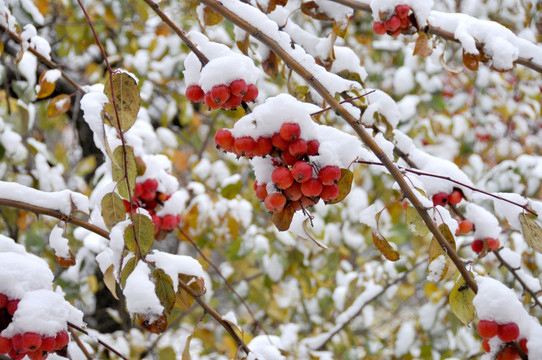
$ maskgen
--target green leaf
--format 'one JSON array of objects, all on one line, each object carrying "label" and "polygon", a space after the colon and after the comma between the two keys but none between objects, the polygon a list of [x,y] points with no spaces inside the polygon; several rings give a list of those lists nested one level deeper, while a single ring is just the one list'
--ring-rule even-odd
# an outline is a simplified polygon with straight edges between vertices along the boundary
[{"label": "green leaf", "polygon": [[395,261],[399,260],[399,253],[395,250],[393,248],[385,238],[379,234],[373,231],[372,235],[374,244],[375,246],[382,254],[386,259],[391,261]]},{"label": "green leaf", "polygon": [[406,210],[406,222],[410,231],[414,234],[422,237],[428,234],[429,230],[425,224],[415,208],[409,205]]},{"label": "green leaf", "polygon": [[160,349],[158,353],[158,360],[176,360],[176,354],[174,350],[171,346],[166,347],[160,348]]},{"label": "green leaf", "polygon": [[[110,101],[104,108],[108,119],[111,125],[118,129],[120,124],[120,130],[127,131],[136,121],[140,106],[141,101],[139,89],[135,79],[125,72],[115,72],[107,81],[105,85],[104,91]],[[111,80],[112,78],[114,96],[117,112],[119,117],[118,122],[113,103],[113,97],[111,91]]]},{"label": "green leaf", "polygon": [[539,253],[542,253],[542,230],[534,218],[527,214],[522,213],[519,215],[519,219],[522,225],[523,233],[525,240],[529,246]]},{"label": "green leaf", "polygon": [[131,257],[126,263],[123,268],[121,272],[121,276],[120,281],[122,288],[124,288],[127,278],[132,273],[135,268],[137,262],[136,257]]},{"label": "green leaf", "polygon": [[116,282],[114,274],[114,266],[110,265],[107,269],[104,275],[103,279],[104,283],[111,293],[115,299],[119,299],[116,293]]},{"label": "green leaf", "polygon": [[[145,255],[152,247],[154,240],[154,225],[151,219],[145,215],[139,214],[133,214],[133,224],[126,228],[124,236],[126,245],[128,249],[132,252],[137,253],[137,244],[139,245],[142,255]],[[136,242],[136,236],[137,238],[137,243]]]},{"label": "green leaf", "polygon": [[240,192],[242,188],[242,183],[243,182],[239,181],[238,182],[230,184],[227,185],[220,190],[222,196],[225,198],[230,200],[236,197]]},{"label": "green leaf", "polygon": [[333,204],[337,203],[341,201],[350,193],[353,180],[353,172],[347,169],[341,169],[341,176],[338,182],[339,192],[338,196],[335,199],[324,202],[327,204]]},{"label": "green leaf", "polygon": [[458,280],[453,288],[450,293],[449,297],[449,301],[450,307],[453,312],[462,323],[466,325],[471,322],[475,315],[475,309],[473,305],[473,300],[475,293],[469,287],[466,283],[462,275]]},{"label": "green leaf", "polygon": [[112,170],[113,180],[119,182],[118,191],[121,196],[127,199],[129,198],[128,188],[125,176],[125,168],[127,171],[128,181],[132,195],[133,194],[137,172],[136,162],[134,155],[133,148],[129,146],[125,146],[126,152],[126,163],[124,160],[124,150],[122,146],[118,146],[113,152],[112,161]]},{"label": "green leaf", "polygon": [[126,219],[126,209],[122,200],[118,194],[114,193],[107,193],[103,198],[101,204],[102,209],[101,213],[103,218],[106,225],[109,230],[117,223]]},{"label": "green leaf", "polygon": [[153,272],[153,276],[155,280],[155,291],[157,296],[165,310],[165,314],[169,314],[173,308],[176,299],[176,295],[173,287],[173,283],[171,278],[161,269],[157,269]]}]

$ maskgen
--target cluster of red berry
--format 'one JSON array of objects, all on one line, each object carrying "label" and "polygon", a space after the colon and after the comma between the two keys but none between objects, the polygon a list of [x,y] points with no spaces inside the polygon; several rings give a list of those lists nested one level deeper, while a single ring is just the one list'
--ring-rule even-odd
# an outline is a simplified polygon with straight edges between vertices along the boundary
[{"label": "cluster of red berry", "polygon": [[191,101],[196,103],[203,101],[209,108],[214,109],[222,108],[222,109],[227,110],[234,109],[241,105],[242,101],[251,102],[255,100],[258,95],[258,88],[253,84],[248,84],[242,79],[233,80],[229,85],[222,84],[213,86],[210,91],[206,92],[198,85],[191,85],[186,88],[186,97]]},{"label": "cluster of red berry", "polygon": [[146,209],[150,214],[155,227],[155,235],[161,230],[163,230],[167,232],[172,231],[177,227],[181,220],[180,215],[167,214],[161,217],[156,214],[156,208],[172,196],[157,191],[159,185],[157,179],[148,179],[141,183],[136,183],[131,206],[129,201],[123,200],[127,212],[130,212],[130,206],[134,213],[139,206]]},{"label": "cluster of red berry", "polygon": [[228,129],[220,129],[215,136],[215,143],[221,148],[238,156],[255,157],[271,156],[273,167],[271,178],[275,191],[269,193],[267,184],[255,182],[254,187],[257,197],[264,202],[266,208],[275,213],[283,211],[287,207],[291,207],[296,211],[309,206],[315,205],[319,200],[330,201],[336,198],[340,192],[337,184],[341,176],[341,169],[335,165],[330,165],[317,169],[315,164],[311,163],[309,156],[317,155],[320,144],[316,139],[308,140],[301,138],[301,129],[298,123],[286,122],[281,125],[280,130],[269,137],[260,137],[256,140],[247,136],[235,138]]},{"label": "cluster of red berry", "polygon": [[[42,360],[47,358],[48,354],[54,351],[63,349],[69,343],[69,334],[65,331],[60,331],[54,336],[47,336],[32,332],[25,332],[21,334],[17,334],[9,338],[0,336],[0,354],[6,354],[14,360],[23,359],[26,355],[32,360]],[[0,332],[6,328],[11,322],[13,316],[17,310],[19,299],[10,299],[4,294],[0,294]]]},{"label": "cluster of red berry", "polygon": [[[438,205],[445,206],[448,204],[452,205],[456,205],[460,203],[463,199],[463,195],[461,191],[455,188],[450,194],[443,192],[436,193],[432,198],[433,203],[434,207]],[[472,231],[474,227],[473,223],[469,220],[464,219],[458,222],[458,227],[456,231],[456,235],[463,234],[467,234]]]},{"label": "cluster of red berry", "polygon": [[471,243],[471,247],[473,251],[477,254],[481,254],[485,247],[488,250],[493,251],[497,250],[500,246],[500,242],[497,238],[490,238],[480,239],[476,239]]},{"label": "cluster of red berry", "polygon": [[380,35],[387,34],[395,37],[402,33],[407,33],[411,26],[411,20],[409,16],[410,10],[409,5],[403,4],[401,5],[397,5],[393,14],[392,13],[390,17],[388,13],[379,13],[379,17],[381,21],[375,21],[373,24],[373,29],[376,34]]},{"label": "cluster of red berry", "polygon": [[[482,345],[484,350],[489,353],[491,350],[489,342],[490,339],[496,336],[503,342],[506,343],[512,342],[517,340],[520,334],[519,326],[515,323],[510,323],[500,324],[495,321],[489,320],[480,320],[477,327],[477,330],[479,334],[483,339]],[[521,359],[513,347],[507,346],[500,350],[496,358],[498,360],[512,360]],[[527,339],[523,338],[519,340],[519,344],[522,350],[528,355]]]}]

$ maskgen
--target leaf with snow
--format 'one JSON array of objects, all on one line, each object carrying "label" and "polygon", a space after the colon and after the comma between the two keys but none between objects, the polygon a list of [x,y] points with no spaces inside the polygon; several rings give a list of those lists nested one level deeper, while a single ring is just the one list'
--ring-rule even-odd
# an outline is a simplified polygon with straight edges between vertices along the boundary
[{"label": "leaf with snow", "polygon": [[37,92],[37,98],[40,99],[45,98],[49,96],[55,91],[56,79],[50,75],[53,74],[60,73],[59,70],[53,69],[55,70],[48,70],[44,72],[40,75],[38,83],[39,89]]},{"label": "leaf with snow", "polygon": [[62,114],[67,112],[71,105],[71,97],[66,94],[61,94],[51,99],[47,108],[47,113],[48,117],[54,117]]},{"label": "leaf with snow", "polygon": [[[431,271],[431,263],[434,261],[441,261],[437,259],[441,256],[444,256],[446,260],[441,271],[441,275],[438,281],[443,280],[447,273],[449,269],[454,269],[455,266],[449,257],[446,252],[435,237],[433,237],[430,244],[429,253],[429,265],[428,267]],[[455,238],[446,224],[441,224],[438,228],[439,230],[454,250],[456,249]]]},{"label": "leaf with snow", "polygon": [[542,229],[535,220],[536,219],[527,214],[522,213],[518,216],[521,223],[525,240],[529,246],[539,253],[542,253]]},{"label": "leaf with snow", "polygon": [[171,278],[161,269],[157,269],[153,272],[153,276],[155,280],[155,288],[156,294],[161,303],[165,310],[166,315],[170,313],[175,303],[175,292],[173,288],[173,283]]},{"label": "leaf with snow", "polygon": [[406,223],[410,231],[414,234],[422,237],[428,234],[429,230],[415,208],[409,205],[406,210]]},{"label": "leaf with snow", "polygon": [[461,276],[456,283],[450,293],[449,297],[449,301],[450,307],[453,312],[462,323],[466,325],[472,321],[475,315],[475,307],[474,309],[473,301],[475,294],[466,283],[465,279]]},{"label": "leaf with snow", "polygon": [[116,293],[116,282],[114,274],[114,265],[110,265],[112,266],[109,266],[104,274],[103,281],[104,279],[104,283],[115,299],[119,299]]}]

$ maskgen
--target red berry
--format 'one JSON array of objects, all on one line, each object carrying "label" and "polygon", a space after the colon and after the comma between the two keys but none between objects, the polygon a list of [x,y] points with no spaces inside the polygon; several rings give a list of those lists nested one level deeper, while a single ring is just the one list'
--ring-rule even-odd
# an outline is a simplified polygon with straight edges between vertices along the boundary
[{"label": "red berry", "polygon": [[145,209],[149,211],[152,210],[153,210],[158,206],[158,202],[156,198],[156,192],[155,192],[151,194],[155,196],[150,200],[145,200]]},{"label": "red berry", "polygon": [[11,339],[0,336],[0,354],[5,354],[9,353],[12,349]]},{"label": "red berry", "polygon": [[463,198],[462,192],[458,190],[453,190],[451,194],[449,195],[448,199],[448,203],[452,205],[455,205],[459,203]]},{"label": "red berry", "polygon": [[187,99],[195,103],[197,103],[203,101],[205,94],[201,87],[197,85],[192,85],[187,87],[186,91],[186,95]]},{"label": "red berry", "polygon": [[240,137],[235,139],[234,146],[234,151],[236,155],[241,156],[253,157],[253,152],[256,145],[256,141],[251,137],[247,136],[243,137]]},{"label": "red berry", "polygon": [[433,195],[432,199],[434,206],[441,205],[441,206],[445,206],[448,202],[448,194],[447,194],[444,192],[440,192],[434,195]]},{"label": "red berry", "polygon": [[216,145],[225,150],[230,152],[233,151],[235,139],[232,134],[228,129],[221,129],[216,132],[214,139]]},{"label": "red berry", "polygon": [[286,203],[286,198],[283,194],[279,193],[272,193],[267,196],[264,202],[265,206],[268,210],[276,213],[282,211]]},{"label": "red berry", "polygon": [[397,37],[398,36],[402,33],[402,29],[400,28],[396,29],[398,30],[392,31],[388,31],[387,34],[393,37]]},{"label": "red berry", "polygon": [[318,179],[314,178],[312,178],[307,181],[301,184],[301,190],[303,194],[307,197],[314,197],[319,196],[323,188],[322,182]]},{"label": "red berry", "polygon": [[272,137],[271,139],[272,141],[272,145],[276,148],[283,151],[288,151],[289,143],[289,141],[282,138],[279,133],[275,133]]},{"label": "red berry", "polygon": [[229,89],[232,95],[243,98],[242,97],[246,94],[248,87],[246,83],[243,79],[239,79],[231,82],[229,86]]},{"label": "red berry", "polygon": [[23,350],[19,351],[14,349],[12,349],[8,354],[9,357],[14,360],[19,360],[23,359],[26,355],[26,352],[22,351]]},{"label": "red berry", "polygon": [[218,105],[222,105],[223,104],[229,99],[230,95],[230,91],[228,86],[224,85],[215,85],[211,90],[211,97],[214,102]]},{"label": "red berry", "polygon": [[23,350],[22,343],[22,335],[20,334],[16,334],[11,338],[11,342],[13,350]]},{"label": "red berry", "polygon": [[31,360],[44,360],[47,358],[47,354],[44,354],[41,350],[37,350],[35,351],[31,351],[26,353],[26,354],[30,359]]},{"label": "red berry", "polygon": [[400,18],[407,18],[407,17],[409,13],[410,9],[409,5],[403,4],[399,5],[398,4],[395,8],[395,12],[398,16]]},{"label": "red berry", "polygon": [[334,199],[338,196],[339,192],[339,188],[337,184],[333,184],[331,185],[324,185],[322,190],[319,196],[324,201],[329,201]]},{"label": "red berry", "polygon": [[8,302],[8,299],[6,295],[0,293],[0,309],[6,307]]},{"label": "red berry", "polygon": [[335,183],[340,179],[341,175],[341,171],[339,167],[334,165],[329,165],[324,167],[319,171],[318,176],[323,185],[331,185]]},{"label": "red berry", "polygon": [[517,360],[521,359],[514,349],[510,347],[506,347],[502,352],[497,355],[496,360]]},{"label": "red berry", "polygon": [[256,142],[253,152],[254,156],[265,156],[270,154],[273,148],[271,138],[265,137],[259,137]]},{"label": "red berry", "polygon": [[217,104],[213,99],[210,91],[206,93],[204,97],[204,102],[208,107],[212,109],[216,109],[220,108],[220,104]]},{"label": "red berry", "polygon": [[475,252],[476,254],[480,254],[482,251],[484,247],[484,243],[483,240],[479,239],[475,239],[471,244],[471,247],[474,253]]},{"label": "red berry", "polygon": [[42,343],[39,349],[40,350],[46,352],[53,352],[55,347],[55,337],[46,337],[42,339]]},{"label": "red berry", "polygon": [[20,301],[20,299],[16,300],[9,300],[6,306],[8,313],[13,316],[17,308]]},{"label": "red berry", "polygon": [[523,338],[519,340],[519,344],[522,350],[527,354],[529,353],[527,346],[527,339],[525,338]]},{"label": "red berry", "polygon": [[38,349],[41,345],[42,341],[42,336],[39,334],[32,332],[25,332],[22,336],[22,346],[23,350],[28,351],[34,351]]},{"label": "red berry", "polygon": [[142,183],[136,183],[134,189],[134,200],[137,200],[145,191],[145,189]]},{"label": "red berry", "polygon": [[281,126],[279,133],[282,138],[283,139],[287,141],[293,141],[299,138],[301,131],[299,124],[295,123],[283,123]]},{"label": "red berry", "polygon": [[401,29],[408,30],[410,27],[410,19],[407,17],[403,18],[400,18],[401,24]]},{"label": "red berry", "polygon": [[247,87],[246,93],[243,97],[243,101],[248,102],[254,101],[257,97],[258,95],[258,91],[257,87],[253,84],[249,84]]},{"label": "red berry", "polygon": [[396,15],[392,15],[384,24],[386,30],[392,32],[394,32],[400,28],[401,24],[400,18]]},{"label": "red berry", "polygon": [[458,227],[456,231],[456,235],[461,234],[466,234],[472,231],[473,227],[473,223],[471,221],[467,220],[463,220],[458,223]]},{"label": "red berry", "polygon": [[320,144],[318,140],[314,139],[307,142],[307,155],[309,156],[313,156],[318,154],[318,152]]},{"label": "red berry", "polygon": [[301,191],[301,184],[297,182],[294,182],[291,186],[283,190],[283,192],[287,199],[291,201],[295,201],[299,200],[302,196],[303,195]]},{"label": "red berry", "polygon": [[281,189],[285,189],[289,187],[294,181],[290,171],[287,167],[278,167],[273,170],[271,177],[273,183],[277,188]]},{"label": "red berry", "polygon": [[313,169],[311,165],[308,163],[304,161],[297,161],[293,166],[291,172],[291,173],[293,177],[297,182],[302,183],[312,178]]},{"label": "red berry", "polygon": [[299,158],[307,154],[307,144],[305,140],[303,139],[296,139],[289,144],[289,146],[288,150],[291,155],[297,158]]},{"label": "red berry", "polygon": [[64,330],[56,334],[55,341],[55,350],[60,350],[64,348],[69,342],[69,336],[67,332],[67,331]]},{"label": "red berry", "polygon": [[490,349],[489,338],[484,338],[482,342],[482,348],[483,348],[485,352],[489,353],[490,351]]},{"label": "red berry", "polygon": [[267,191],[267,184],[261,184],[261,185],[256,182],[255,183],[255,188],[256,196],[257,196],[259,200],[264,201],[268,194]]},{"label": "red berry", "polygon": [[135,206],[133,207],[131,206],[129,201],[124,199],[122,199],[123,203],[125,207],[126,212],[129,213],[131,210],[136,211],[134,210],[138,208]]},{"label": "red berry", "polygon": [[146,207],[149,207],[149,202],[152,202],[156,197],[156,191],[145,191],[142,195],[141,193],[140,199],[146,202]]},{"label": "red berry", "polygon": [[158,233],[158,232],[161,227],[162,220],[158,215],[154,214],[150,216],[154,225],[155,233],[155,234]]},{"label": "red berry", "polygon": [[373,29],[374,33],[378,35],[382,35],[386,33],[386,29],[384,23],[384,22],[379,21],[375,21],[373,24]]},{"label": "red berry", "polygon": [[307,208],[307,207],[315,205],[317,203],[317,199],[316,201],[312,198],[306,197],[308,196],[303,196],[300,200],[301,204],[303,208]]},{"label": "red berry", "polygon": [[509,342],[514,341],[518,338],[519,334],[519,328],[517,324],[515,323],[509,323],[505,324],[500,324],[498,330],[498,338],[504,342]]},{"label": "red berry", "polygon": [[499,328],[499,324],[497,322],[489,320],[480,320],[477,326],[477,330],[479,335],[483,338],[491,338],[497,335],[498,333]]},{"label": "red berry", "polygon": [[294,156],[287,151],[283,151],[285,152],[282,152],[280,157],[284,165],[288,166],[292,166],[298,161],[297,157]]},{"label": "red berry", "polygon": [[145,180],[143,184],[143,186],[147,191],[152,192],[154,191],[155,192],[158,188],[159,183],[158,182],[156,179],[148,178],[150,179]]},{"label": "red berry", "polygon": [[168,214],[161,218],[161,228],[167,231],[171,231],[175,229],[180,222],[181,219],[179,215]]},{"label": "red berry", "polygon": [[293,211],[298,211],[302,209],[302,206],[301,201],[292,201],[291,203],[290,201],[290,206],[295,210]]},{"label": "red berry", "polygon": [[486,242],[489,249],[493,251],[499,250],[498,249],[500,245],[500,241],[498,239],[492,238],[486,238]]},{"label": "red berry", "polygon": [[223,104],[222,103],[222,108],[226,110],[233,110],[240,106],[242,102],[242,97],[231,95],[227,101]]}]

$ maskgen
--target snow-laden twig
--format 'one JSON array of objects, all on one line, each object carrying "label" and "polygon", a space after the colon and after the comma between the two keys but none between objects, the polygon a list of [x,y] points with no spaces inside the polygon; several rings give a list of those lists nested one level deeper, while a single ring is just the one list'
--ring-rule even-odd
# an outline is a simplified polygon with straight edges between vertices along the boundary
[{"label": "snow-laden twig", "polygon": [[[337,89],[337,84],[331,84],[335,78],[317,65],[313,58],[299,47],[294,45],[289,35],[279,30],[277,25],[256,9],[245,3],[229,0],[219,2],[215,0],[200,0],[200,2],[211,8],[270,48],[275,54],[283,60],[285,64],[305,80],[354,130],[363,142],[377,157],[389,171],[406,196],[414,206],[428,228],[456,266],[470,288],[476,293],[477,285],[470,275],[463,262],[438,228],[410,186],[405,180],[401,172],[391,159],[389,159],[384,151],[375,141],[365,128],[361,126],[353,115],[335,99],[333,88]],[[327,82],[328,88],[319,79]]]}]

